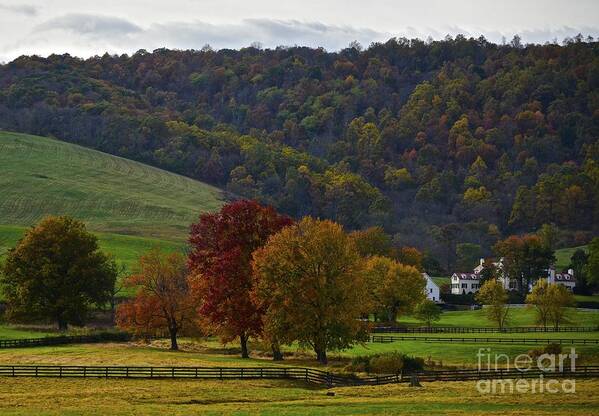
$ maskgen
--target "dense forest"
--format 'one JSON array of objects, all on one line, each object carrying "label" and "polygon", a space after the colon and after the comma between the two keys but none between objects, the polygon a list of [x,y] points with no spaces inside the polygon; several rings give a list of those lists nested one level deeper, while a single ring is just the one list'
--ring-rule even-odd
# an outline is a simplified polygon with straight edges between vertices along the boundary
[{"label": "dense forest", "polygon": [[379,224],[395,237],[395,243],[432,251],[443,267],[451,269],[465,252],[472,256],[488,254],[494,242],[506,235],[536,231],[545,224],[553,224],[564,244],[584,244],[599,230],[599,43],[577,37],[561,44],[522,45],[517,37],[507,46],[459,36],[441,41],[394,39],[362,49],[357,43],[337,52],[301,47],[283,47],[265,50],[253,47],[236,50],[141,50],[130,56],[102,55],[83,60],[68,55],[24,56],[0,67],[0,128],[55,137],[154,165],[217,185],[236,195],[257,199],[295,217],[310,215],[336,220],[351,230]]}]

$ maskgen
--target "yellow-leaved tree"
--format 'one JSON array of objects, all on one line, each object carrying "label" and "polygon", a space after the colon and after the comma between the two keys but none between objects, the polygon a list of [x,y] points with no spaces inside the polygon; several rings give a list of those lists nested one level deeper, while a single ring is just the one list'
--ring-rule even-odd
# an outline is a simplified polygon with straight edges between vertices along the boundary
[{"label": "yellow-leaved tree", "polygon": [[270,237],[266,245],[253,254],[253,267],[256,283],[254,297],[266,310],[264,317],[264,332],[269,340],[287,344],[297,341],[303,346],[309,346],[315,351],[318,361],[327,364],[327,351],[344,349],[363,339],[366,334],[364,324],[358,319],[367,311],[366,296],[361,270],[362,262],[354,243],[339,224],[326,220],[322,221],[307,217]]},{"label": "yellow-leaved tree", "polygon": [[567,311],[566,307],[574,305],[574,296],[568,289],[563,286],[556,284],[551,284],[545,279],[539,279],[533,287],[531,293],[526,296],[526,303],[534,307],[536,312],[536,322],[546,328],[550,322],[556,330],[560,324],[568,322]]},{"label": "yellow-leaved tree", "polygon": [[496,279],[493,278],[486,281],[479,290],[476,295],[476,300],[486,305],[486,313],[489,319],[498,325],[499,329],[501,330],[507,325],[510,308],[507,303],[508,299],[508,293],[500,282]]},{"label": "yellow-leaved tree", "polygon": [[383,315],[389,322],[394,323],[400,313],[406,313],[412,311],[416,305],[425,299],[425,287],[426,283],[420,272],[413,266],[405,265],[387,257],[373,256],[366,260],[364,273],[367,291],[371,300],[371,307],[376,319]]}]

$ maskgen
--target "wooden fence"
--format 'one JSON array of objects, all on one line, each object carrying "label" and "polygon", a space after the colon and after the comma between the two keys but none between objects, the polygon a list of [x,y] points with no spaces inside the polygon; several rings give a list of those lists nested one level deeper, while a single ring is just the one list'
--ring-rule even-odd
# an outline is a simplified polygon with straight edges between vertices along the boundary
[{"label": "wooden fence", "polygon": [[508,338],[486,337],[440,337],[418,336],[373,335],[371,334],[369,341],[375,343],[390,343],[400,341],[412,341],[435,342],[458,343],[495,343],[518,344],[548,344],[552,343],[564,345],[599,345],[599,339],[583,339],[535,338]]},{"label": "wooden fence", "polygon": [[546,372],[539,370],[520,371],[516,369],[509,369],[489,371],[471,370],[424,371],[411,374],[400,374],[372,377],[356,377],[341,375],[310,368],[286,367],[247,367],[241,368],[219,367],[150,367],[128,366],[69,366],[29,365],[0,365],[0,377],[43,377],[66,378],[109,378],[152,379],[202,379],[225,380],[264,379],[278,379],[297,380],[328,387],[376,385],[411,382],[413,375],[423,382],[446,381],[458,381],[496,379],[536,378],[541,375],[553,378],[599,378],[599,366],[591,366],[577,367],[574,371],[567,369],[561,372]]},{"label": "wooden fence", "polygon": [[38,338],[0,340],[0,349],[9,348],[18,348],[44,346],[84,343],[113,342],[124,342],[130,340],[131,336],[129,334],[120,332],[107,332],[103,333],[77,336],[58,336]]},{"label": "wooden fence", "polygon": [[540,327],[510,327],[501,329],[494,327],[408,327],[378,326],[372,328],[370,332],[377,333],[534,333],[557,332],[568,332],[572,333],[585,332],[599,332],[599,326],[575,327],[546,328]]}]

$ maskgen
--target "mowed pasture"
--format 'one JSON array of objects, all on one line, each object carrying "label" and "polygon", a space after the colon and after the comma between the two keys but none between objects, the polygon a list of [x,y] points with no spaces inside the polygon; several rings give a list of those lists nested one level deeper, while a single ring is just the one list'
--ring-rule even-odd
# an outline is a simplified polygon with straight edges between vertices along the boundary
[{"label": "mowed pasture", "polygon": [[[273,362],[267,345],[259,342],[250,342],[250,359],[241,359],[239,347],[236,343],[224,345],[216,338],[207,338],[195,339],[184,338],[180,340],[181,352],[173,352],[168,349],[169,344],[167,340],[156,340],[149,343],[142,342],[95,344],[74,344],[55,346],[4,349],[0,350],[0,364],[97,365],[164,366],[227,366],[231,367],[277,365],[284,365],[338,370],[343,368],[355,357],[391,352],[399,352],[410,356],[419,357],[437,367],[475,368],[478,363],[478,352],[483,348],[490,348],[492,354],[505,354],[512,358],[528,352],[533,349],[541,349],[549,343],[551,338],[599,340],[599,333],[574,333],[561,336],[549,333],[544,334],[493,334],[493,338],[506,339],[522,339],[531,338],[547,340],[547,343],[497,343],[425,341],[425,335],[414,336],[423,340],[413,339],[382,343],[367,343],[357,344],[347,350],[329,353],[329,366],[323,366],[317,363],[313,351],[300,348],[297,344],[282,347],[286,357],[282,363]],[[599,343],[588,345],[562,345],[563,350],[568,352],[573,346],[579,355],[578,364],[583,365],[599,365]],[[460,334],[458,338],[462,339],[475,338],[474,333],[469,336]],[[448,334],[434,334],[435,338],[452,337]]]},{"label": "mowed pasture", "polygon": [[[560,394],[556,404],[556,394],[482,394],[477,391],[475,382],[448,382],[426,383],[420,388],[397,385],[334,388],[335,397],[327,396],[324,388],[300,382],[268,380],[165,380],[4,378],[0,396],[0,411],[6,415],[103,414],[182,414],[289,415],[304,414],[327,415],[351,414],[360,415],[389,414],[481,415],[486,414],[529,415],[537,414],[558,415],[564,414],[581,415],[599,414],[599,380],[577,380],[575,394]],[[71,345],[0,350],[0,364],[162,366],[241,367],[287,366],[310,367],[339,372],[356,356],[396,351],[434,361],[436,367],[477,368],[480,347],[490,348],[490,354],[506,354],[512,358],[544,345],[451,343],[416,341],[401,341],[390,343],[365,343],[344,351],[330,354],[330,362],[326,367],[317,363],[312,352],[295,345],[285,347],[286,359],[282,362],[273,362],[267,354],[268,346],[258,342],[250,342],[251,359],[240,359],[237,343],[222,345],[217,338],[184,339],[180,341],[181,351],[170,351],[168,340],[156,340],[148,344],[143,342]],[[599,333],[546,334],[493,334],[494,337],[524,338],[528,336],[548,338],[556,337],[599,339]],[[599,364],[599,346],[576,346],[579,365]],[[19,328],[3,328],[0,334],[15,335]]]},{"label": "mowed pasture", "polygon": [[[139,414],[288,415],[308,414],[321,415],[353,414],[358,415],[392,414],[413,415],[427,414],[444,415],[481,415],[496,414],[519,415],[559,415],[563,414],[582,415],[599,414],[599,380],[577,380],[575,394],[556,394],[484,394],[477,391],[475,382],[447,382],[425,383],[419,388],[397,385],[334,388],[335,396],[327,396],[327,389],[297,381],[255,380],[160,380],[25,378],[3,378],[3,387],[0,392],[0,412],[7,415],[106,414],[122,415]],[[316,366],[315,361],[289,356],[283,364],[271,362],[267,357],[255,357],[245,360],[241,359],[235,346],[224,347],[215,339],[201,341],[183,340],[183,351],[173,352],[166,349],[166,342],[155,341],[149,347],[138,344],[101,344],[4,350],[0,351],[0,363],[81,365],[200,366],[248,367],[278,365],[303,366]],[[405,351],[410,346],[403,343],[388,344],[367,344],[368,350],[355,348],[333,357],[328,369],[339,372],[354,354],[380,352],[389,348]],[[419,343],[420,349],[417,355],[422,356],[429,344]],[[523,350],[497,350],[502,353],[518,353]],[[471,363],[475,363],[476,348],[471,350]]]},{"label": "mowed pasture", "polygon": [[197,220],[199,213],[216,210],[224,203],[225,197],[220,190],[206,184],[169,172],[136,162],[49,138],[0,131],[0,225],[12,225],[27,226],[35,224],[46,215],[69,215],[86,222],[91,230],[106,233],[143,236],[172,241],[185,241],[190,223]]},{"label": "mowed pasture", "polygon": [[43,379],[16,378],[5,380],[1,393],[0,412],[4,415],[95,415],[100,414],[123,415],[188,415],[192,414],[213,415],[387,415],[395,414],[408,415],[560,415],[587,416],[599,414],[599,380],[577,380],[575,394],[525,393],[505,394],[485,394],[477,391],[475,382],[424,383],[420,388],[397,385],[334,388],[335,396],[327,396],[327,390],[307,385],[301,382],[258,380],[244,381],[166,380]]}]

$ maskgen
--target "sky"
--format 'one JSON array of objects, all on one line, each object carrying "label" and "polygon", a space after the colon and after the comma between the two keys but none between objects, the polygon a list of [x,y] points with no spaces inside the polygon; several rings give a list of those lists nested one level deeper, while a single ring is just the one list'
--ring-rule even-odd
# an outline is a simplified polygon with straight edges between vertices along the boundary
[{"label": "sky", "polygon": [[367,47],[370,43],[401,36],[440,39],[448,35],[483,36],[497,44],[518,34],[527,43],[546,43],[580,34],[599,37],[599,0],[503,0],[453,1],[355,0],[181,0],[155,1],[127,0],[0,0],[0,62],[7,62],[21,55],[64,53],[82,57],[112,53],[132,53],[140,49],[153,50],[157,48],[198,49],[209,43],[214,49],[239,48],[258,43],[265,47],[301,45],[339,51],[355,40]]}]

